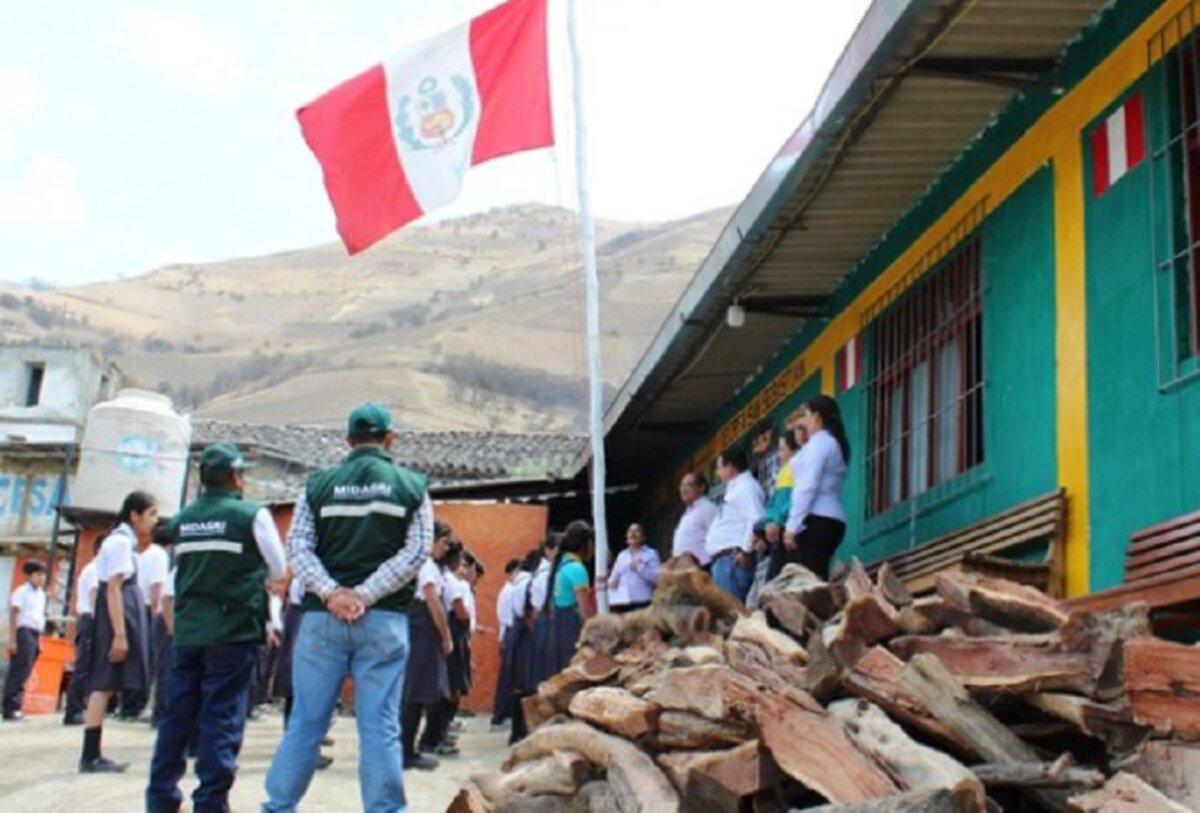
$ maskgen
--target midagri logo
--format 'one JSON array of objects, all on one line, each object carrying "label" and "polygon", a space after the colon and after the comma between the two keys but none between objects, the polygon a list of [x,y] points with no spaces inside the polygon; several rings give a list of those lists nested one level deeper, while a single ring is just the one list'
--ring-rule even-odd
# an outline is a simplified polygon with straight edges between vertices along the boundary
[{"label": "midagri logo", "polygon": [[390,483],[376,482],[365,484],[352,484],[338,485],[334,487],[334,498],[346,500],[369,500],[384,497],[390,497],[394,491]]},{"label": "midagri logo", "polygon": [[179,528],[180,536],[199,536],[224,535],[228,524],[224,521],[208,521],[206,522],[194,522],[182,523]]}]

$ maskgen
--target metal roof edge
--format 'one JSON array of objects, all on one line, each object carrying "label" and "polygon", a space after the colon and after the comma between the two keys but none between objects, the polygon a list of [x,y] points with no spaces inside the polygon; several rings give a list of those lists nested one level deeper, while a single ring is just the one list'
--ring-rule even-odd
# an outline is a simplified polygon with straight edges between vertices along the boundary
[{"label": "metal roof edge", "polygon": [[669,349],[679,341],[690,317],[715,295],[715,286],[736,270],[740,252],[754,245],[814,164],[822,157],[847,116],[863,100],[915,20],[933,0],[874,0],[826,81],[811,111],[768,165],[725,226],[714,245],[605,414],[605,435],[613,429]]}]

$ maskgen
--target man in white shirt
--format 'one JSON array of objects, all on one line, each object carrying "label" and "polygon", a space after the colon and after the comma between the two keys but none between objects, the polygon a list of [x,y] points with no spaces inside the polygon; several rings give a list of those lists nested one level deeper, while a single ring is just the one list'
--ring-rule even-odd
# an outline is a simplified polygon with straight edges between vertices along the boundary
[{"label": "man in white shirt", "polygon": [[22,708],[26,682],[32,671],[40,650],[40,636],[45,629],[47,598],[44,588],[46,576],[45,566],[39,561],[27,561],[24,565],[25,584],[13,591],[10,598],[9,639],[7,650],[9,668],[3,691],[2,711],[4,721],[18,721],[23,719]]},{"label": "man in white shirt", "polygon": [[706,539],[706,549],[711,561],[711,575],[717,585],[743,603],[753,582],[753,562],[752,549],[755,525],[765,514],[764,494],[761,487],[749,470],[745,450],[736,446],[722,453],[717,462],[717,472],[725,487],[724,497],[719,515],[710,527]]},{"label": "man in white shirt", "polygon": [[[506,663],[506,636],[511,624],[513,586],[520,569],[520,560],[512,559],[505,564],[505,582],[498,593],[496,609],[496,614],[499,631],[498,635],[500,656],[498,662],[502,665]],[[512,709],[512,695],[513,689],[507,671],[502,667],[498,676],[494,697],[491,725],[494,729],[501,729],[511,717]]]},{"label": "man in white shirt", "polygon": [[717,516],[718,510],[716,504],[706,496],[708,483],[704,476],[697,472],[689,472],[682,477],[679,489],[681,499],[685,507],[674,534],[672,550],[672,558],[688,554],[694,558],[699,566],[707,566],[710,558],[706,548],[706,538],[710,527]]},{"label": "man in white shirt", "polygon": [[95,604],[98,587],[97,565],[93,559],[81,571],[77,579],[74,596],[76,629],[75,638],[75,662],[70,682],[64,715],[64,725],[73,726],[84,725],[83,715],[89,693],[92,633]]}]

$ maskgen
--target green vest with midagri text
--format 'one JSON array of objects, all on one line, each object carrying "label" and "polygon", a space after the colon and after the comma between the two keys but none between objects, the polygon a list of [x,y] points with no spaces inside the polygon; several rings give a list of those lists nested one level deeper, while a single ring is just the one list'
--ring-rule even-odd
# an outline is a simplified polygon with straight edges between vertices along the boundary
[{"label": "green vest with midagri text", "polygon": [[175,557],[175,621],[173,641],[177,645],[206,646],[264,640],[266,608],[264,581],[268,572],[253,533],[254,518],[261,506],[232,491],[208,490],[174,517]]},{"label": "green vest with midagri text", "polygon": [[[316,527],[316,553],[330,575],[341,586],[354,587],[362,583],[405,545],[410,525],[426,494],[426,477],[396,465],[381,447],[369,446],[354,449],[342,465],[311,475],[305,491]],[[404,612],[412,606],[416,586],[411,582],[396,593],[384,597],[373,606],[377,609]],[[309,611],[324,609],[319,597],[310,593],[305,597],[304,609]]]}]

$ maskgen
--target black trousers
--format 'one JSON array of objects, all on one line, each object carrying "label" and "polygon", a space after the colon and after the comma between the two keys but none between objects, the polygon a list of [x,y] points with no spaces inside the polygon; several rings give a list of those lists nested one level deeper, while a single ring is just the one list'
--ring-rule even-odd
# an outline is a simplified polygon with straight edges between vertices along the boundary
[{"label": "black trousers", "polygon": [[90,679],[93,615],[85,614],[77,618],[75,642],[75,663],[68,691],[64,715],[66,719],[82,715],[85,710],[90,689]]},{"label": "black trousers", "polygon": [[32,672],[40,651],[39,634],[37,630],[18,626],[14,654],[10,662],[3,690],[3,716],[12,716],[21,710],[24,698],[26,682]]},{"label": "black trousers", "polygon": [[795,563],[802,565],[823,579],[828,579],[830,562],[845,535],[846,525],[843,521],[831,518],[813,515],[809,515],[805,520],[805,528],[796,538],[796,550],[787,550],[782,543],[776,547],[781,557],[782,564]]}]

